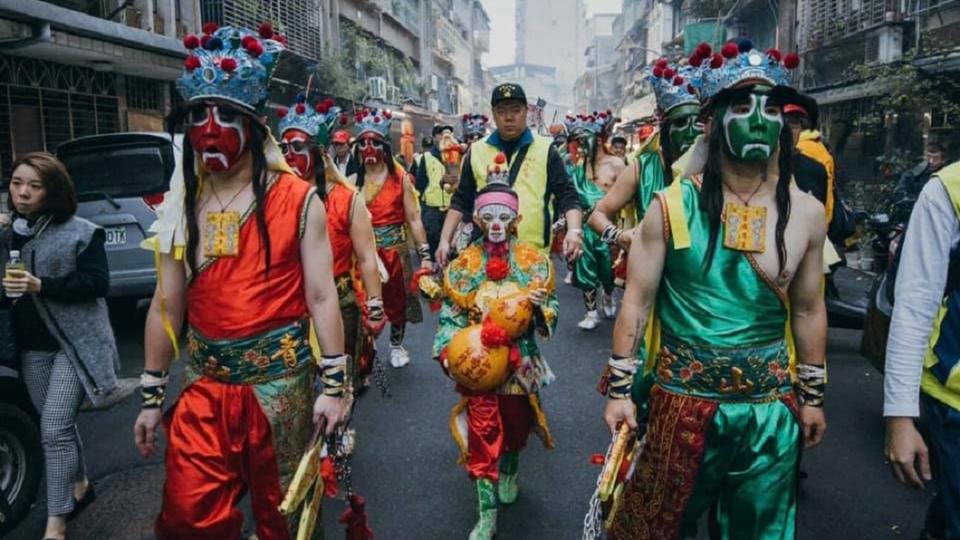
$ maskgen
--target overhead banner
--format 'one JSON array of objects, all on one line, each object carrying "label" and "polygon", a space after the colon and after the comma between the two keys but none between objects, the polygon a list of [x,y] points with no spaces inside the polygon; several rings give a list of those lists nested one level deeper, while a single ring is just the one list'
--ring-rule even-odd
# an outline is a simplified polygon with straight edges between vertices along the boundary
[{"label": "overhead banner", "polygon": [[725,40],[726,32],[724,25],[717,19],[684,25],[684,55],[689,57],[700,43],[709,43],[713,49],[718,49]]}]

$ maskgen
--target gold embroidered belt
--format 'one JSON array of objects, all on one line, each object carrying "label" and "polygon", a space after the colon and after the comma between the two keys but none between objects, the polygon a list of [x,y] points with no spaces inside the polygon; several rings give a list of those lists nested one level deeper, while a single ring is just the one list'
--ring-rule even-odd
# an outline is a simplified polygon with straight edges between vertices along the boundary
[{"label": "gold embroidered belt", "polygon": [[403,224],[397,224],[395,225],[388,225],[380,227],[375,227],[374,231],[377,247],[382,248],[389,248],[399,246],[405,244],[406,240],[405,228]]},{"label": "gold embroidered belt", "polygon": [[312,358],[308,340],[308,320],[304,319],[250,338],[235,340],[209,340],[190,327],[187,334],[189,359],[192,368],[198,373],[221,382],[233,384],[259,384],[296,374],[312,366]]},{"label": "gold embroidered belt", "polygon": [[759,402],[776,400],[784,394],[792,392],[792,384],[789,372],[789,359],[786,342],[782,340],[737,348],[724,348],[687,344],[665,334],[662,339],[654,376],[657,384],[671,392],[725,402]]}]

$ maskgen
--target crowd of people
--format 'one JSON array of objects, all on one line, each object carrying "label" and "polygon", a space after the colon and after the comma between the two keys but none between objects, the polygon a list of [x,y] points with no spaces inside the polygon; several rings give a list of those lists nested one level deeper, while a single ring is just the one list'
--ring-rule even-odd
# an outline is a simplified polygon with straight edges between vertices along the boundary
[{"label": "crowd of people", "polygon": [[[343,461],[351,451],[350,417],[354,402],[376,373],[376,337],[389,325],[389,363],[398,370],[412,360],[403,345],[408,324],[423,321],[419,295],[441,306],[432,355],[458,394],[449,427],[476,495],[477,521],[468,538],[488,540],[497,535],[497,510],[518,500],[520,456],[532,432],[550,449],[555,445],[540,396],[555,377],[537,342],[553,336],[559,315],[556,266],[564,265],[583,298],[582,331],[594,330],[602,317],[616,318],[608,361],[597,369],[607,406],[596,414],[614,437],[588,523],[604,523],[608,538],[694,538],[704,515],[714,538],[795,538],[800,455],[825,437],[827,315],[822,294],[826,275],[839,258],[827,233],[837,211],[835,165],[817,129],[817,103],[789,85],[796,56],[758,50],[747,40],[727,43],[718,52],[703,44],[679,64],[658,60],[648,73],[658,104],[658,125],[630,156],[612,111],[572,114],[545,137],[527,127],[527,97],[519,84],[500,84],[490,96],[494,128],[483,114],[464,115],[459,141],[453,125],[437,124],[416,156],[394,155],[391,111],[369,107],[346,114],[332,100],[310,103],[305,95],[280,110],[275,139],[265,116],[269,82],[285,40],[268,26],[253,30],[206,25],[203,36],[187,36],[188,59],[177,86],[184,99],[168,121],[183,132],[183,179],[172,182],[144,247],[157,255],[157,287],[147,315],[140,412],[133,429],[136,445],[145,457],[158,451],[158,428],[166,427],[164,500],[154,528],[158,539],[238,538],[244,523],[237,502],[248,492],[259,540],[313,537],[325,487],[344,480]],[[1,286],[12,307],[25,383],[40,415],[47,468],[47,539],[65,539],[66,521],[93,499],[75,419],[82,399],[102,400],[116,388],[117,353],[104,301],[109,285],[103,231],[75,215],[76,197],[64,166],[46,153],[19,157],[10,180],[11,224],[0,230],[3,257],[24,258],[25,269],[7,271]],[[960,232],[960,166],[932,162],[901,187],[919,196],[904,243],[888,352],[884,413],[888,420],[887,453],[898,479],[916,488],[935,478],[938,488],[923,533],[930,539],[960,539],[960,389],[955,365],[960,353],[960,301],[953,264]],[[360,496],[348,490],[347,538],[372,539]],[[184,387],[172,405],[166,402],[172,360],[184,357]],[[624,288],[619,311],[614,299],[618,285]]]}]

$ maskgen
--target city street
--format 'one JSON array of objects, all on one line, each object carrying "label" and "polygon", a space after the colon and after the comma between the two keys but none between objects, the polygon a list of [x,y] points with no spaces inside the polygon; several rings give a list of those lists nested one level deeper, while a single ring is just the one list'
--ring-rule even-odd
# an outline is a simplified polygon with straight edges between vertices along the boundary
[{"label": "city street", "polygon": [[[371,524],[377,538],[391,540],[465,539],[475,520],[475,498],[466,474],[456,464],[456,449],[447,429],[449,410],[456,400],[451,385],[428,355],[437,319],[430,315],[428,321],[407,331],[407,345],[414,362],[402,370],[388,369],[391,397],[385,399],[373,388],[359,402],[353,424],[357,431],[357,450],[353,465],[353,485],[367,500]],[[859,331],[831,330],[829,349],[830,371],[827,406],[829,427],[824,444],[804,456],[799,521],[801,539],[854,539],[917,538],[931,493],[910,491],[896,483],[883,459],[882,376],[858,355]],[[612,321],[606,321],[593,333],[583,333],[576,328],[582,309],[578,291],[561,284],[561,319],[557,337],[543,349],[558,379],[542,396],[558,448],[548,453],[534,437],[521,459],[521,497],[514,506],[500,509],[498,539],[577,539],[599,469],[589,463],[591,454],[604,451],[608,438],[601,416],[603,400],[594,389],[609,349]],[[89,469],[98,491],[98,500],[70,525],[71,540],[116,540],[152,538],[152,520],[158,510],[164,469],[158,457],[144,462],[135,452],[131,428],[139,406],[137,394],[109,410],[82,414],[80,423]],[[138,374],[142,366],[142,311],[139,319],[125,318],[125,325],[116,324],[123,357],[124,377]],[[31,515],[9,538],[13,540],[34,540],[42,536],[45,514],[42,494]],[[343,537],[336,519],[345,507],[341,501],[326,501],[324,519],[328,539]]]}]

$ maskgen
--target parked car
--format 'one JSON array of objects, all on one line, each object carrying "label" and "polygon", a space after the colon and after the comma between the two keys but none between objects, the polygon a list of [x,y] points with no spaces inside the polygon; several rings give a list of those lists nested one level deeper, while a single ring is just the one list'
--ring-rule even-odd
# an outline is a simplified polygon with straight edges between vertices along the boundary
[{"label": "parked car", "polygon": [[44,469],[43,452],[39,429],[39,417],[17,372],[0,366],[0,538],[11,531],[28,513],[36,497]]},{"label": "parked car", "polygon": [[180,158],[180,136],[173,141],[168,134],[146,133],[118,133],[77,138],[61,144],[55,153],[64,163],[76,187],[79,202],[77,215],[103,227],[106,232],[106,250],[110,273],[110,285],[109,298],[115,302],[120,300],[135,304],[137,300],[152,296],[157,281],[153,254],[140,247],[156,217],[155,209],[162,201]]}]

